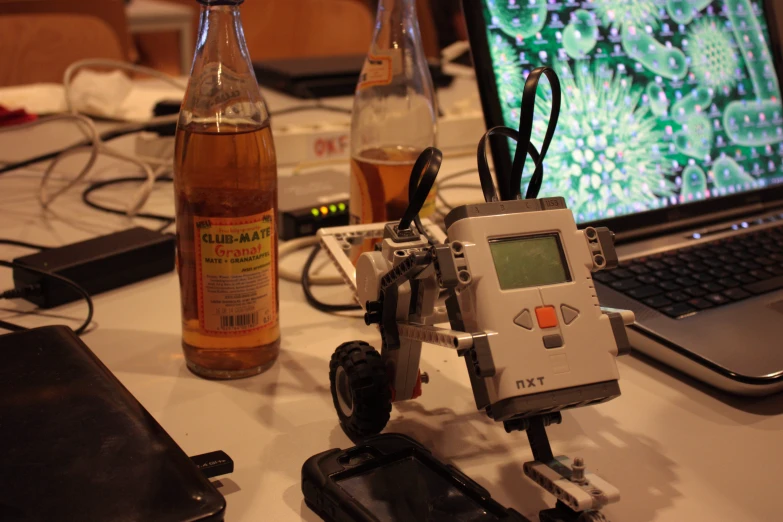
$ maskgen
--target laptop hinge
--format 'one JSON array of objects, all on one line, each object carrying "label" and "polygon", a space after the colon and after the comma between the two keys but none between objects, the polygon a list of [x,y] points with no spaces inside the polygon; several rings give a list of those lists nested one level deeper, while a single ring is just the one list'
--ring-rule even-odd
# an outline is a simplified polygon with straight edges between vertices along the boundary
[{"label": "laptop hinge", "polygon": [[673,222],[660,223],[637,229],[616,233],[615,243],[620,244],[674,233],[678,231],[707,226],[740,217],[747,217],[774,212],[776,209],[783,210],[783,206],[779,202],[776,206],[759,203],[738,207],[691,218],[683,219]]}]

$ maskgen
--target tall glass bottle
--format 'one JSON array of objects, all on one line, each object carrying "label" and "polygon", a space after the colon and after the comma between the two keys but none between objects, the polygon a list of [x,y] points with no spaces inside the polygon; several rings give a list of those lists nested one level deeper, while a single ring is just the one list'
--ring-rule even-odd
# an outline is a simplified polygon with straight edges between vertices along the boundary
[{"label": "tall glass bottle", "polygon": [[277,239],[276,229],[277,185],[276,160],[268,113],[257,84],[246,46],[238,6],[243,0],[197,0],[201,3],[200,26],[191,76],[181,110],[176,134],[174,179],[177,222],[177,242],[182,314],[182,343],[188,368],[202,377],[224,379],[238,378],[261,373],[273,363],[279,353],[280,333],[278,318]]},{"label": "tall glass bottle", "polygon": [[[381,222],[400,218],[408,204],[407,189],[411,169],[421,150],[435,145],[437,126],[437,106],[431,77],[423,49],[417,17],[415,0],[379,0],[374,37],[362,70],[354,99],[351,135],[351,186],[350,209],[352,223]],[[433,190],[421,214],[422,218],[432,213],[435,206],[435,194]]]}]

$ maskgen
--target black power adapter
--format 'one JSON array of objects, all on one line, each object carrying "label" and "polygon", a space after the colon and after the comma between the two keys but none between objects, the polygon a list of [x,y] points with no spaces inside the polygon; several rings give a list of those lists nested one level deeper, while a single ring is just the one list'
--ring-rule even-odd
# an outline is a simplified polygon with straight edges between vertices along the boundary
[{"label": "black power adapter", "polygon": [[[175,235],[161,233],[141,227],[136,227],[127,230],[64,246],[50,249],[14,260],[13,276],[15,288],[21,292],[24,298],[42,308],[50,308],[83,298],[75,290],[59,280],[29,271],[25,267],[56,274],[71,280],[93,295],[172,271],[175,264]],[[31,287],[37,287],[35,292],[24,291]]]}]

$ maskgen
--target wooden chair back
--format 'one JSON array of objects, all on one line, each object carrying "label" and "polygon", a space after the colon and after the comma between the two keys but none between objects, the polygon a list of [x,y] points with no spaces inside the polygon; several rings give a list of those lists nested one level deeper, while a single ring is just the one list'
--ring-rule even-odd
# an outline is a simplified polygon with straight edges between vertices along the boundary
[{"label": "wooden chair back", "polygon": [[130,41],[123,2],[119,0],[0,0],[0,48],[3,56],[0,60],[0,86],[45,82],[61,82],[64,72],[71,63],[86,58],[128,59]]}]

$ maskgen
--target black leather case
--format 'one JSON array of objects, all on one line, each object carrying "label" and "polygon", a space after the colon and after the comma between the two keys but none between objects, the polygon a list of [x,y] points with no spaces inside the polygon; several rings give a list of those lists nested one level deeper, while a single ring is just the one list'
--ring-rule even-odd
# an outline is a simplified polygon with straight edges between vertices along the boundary
[{"label": "black leather case", "polygon": [[68,327],[53,326],[0,336],[0,522],[111,521],[169,522],[222,521],[226,501],[156,421]]}]

